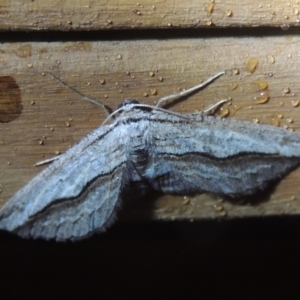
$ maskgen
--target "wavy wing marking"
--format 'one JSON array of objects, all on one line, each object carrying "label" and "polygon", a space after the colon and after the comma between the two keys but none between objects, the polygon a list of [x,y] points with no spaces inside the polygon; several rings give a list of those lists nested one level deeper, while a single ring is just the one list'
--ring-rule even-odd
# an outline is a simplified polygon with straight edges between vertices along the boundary
[{"label": "wavy wing marking", "polygon": [[300,164],[300,134],[291,132],[271,126],[227,119],[225,120],[213,117],[201,117],[198,122],[193,122],[182,125],[173,121],[168,122],[159,120],[151,124],[149,135],[156,137],[152,145],[152,162],[145,175],[153,187],[166,193],[172,193],[207,192],[232,196],[239,196],[253,194],[258,190],[265,188],[268,183],[285,175]]},{"label": "wavy wing marking", "polygon": [[24,237],[44,238],[49,239],[54,238],[58,240],[79,239],[84,237],[95,231],[102,231],[112,222],[114,215],[114,211],[118,204],[122,187],[125,183],[127,159],[124,148],[119,139],[113,140],[114,128],[112,124],[111,126],[102,126],[83,139],[50,165],[12,197],[0,212],[0,228],[17,233]]},{"label": "wavy wing marking", "polygon": [[[285,175],[294,168],[299,165],[300,159],[280,157],[279,156],[263,157],[254,155],[250,155],[239,157],[230,157],[224,160],[209,158],[193,154],[187,154],[180,157],[169,155],[158,156],[161,164],[157,164],[157,172],[160,176],[155,177],[153,186],[165,193],[173,193],[182,194],[186,193],[207,192],[234,197],[254,194],[256,192],[265,188],[267,184]],[[163,163],[164,171],[160,170]]]}]

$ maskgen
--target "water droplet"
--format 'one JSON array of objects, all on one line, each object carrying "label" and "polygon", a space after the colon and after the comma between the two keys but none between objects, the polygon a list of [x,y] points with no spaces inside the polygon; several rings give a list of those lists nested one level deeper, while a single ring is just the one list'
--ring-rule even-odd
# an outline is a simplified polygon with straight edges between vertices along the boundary
[{"label": "water droplet", "polygon": [[298,100],[292,100],[291,103],[292,106],[295,107],[299,106],[300,101]]},{"label": "water droplet", "polygon": [[293,119],[292,118],[288,118],[285,120],[289,123],[293,123]]},{"label": "water droplet", "polygon": [[254,73],[254,71],[255,71],[257,67],[259,62],[258,59],[257,59],[253,57],[251,57],[246,64],[246,67],[247,71],[252,72],[250,73]]},{"label": "water droplet", "polygon": [[228,17],[232,17],[233,13],[231,10],[227,10],[226,13],[227,18]]},{"label": "water droplet", "polygon": [[143,95],[144,97],[148,97],[148,93],[146,92],[144,92]]},{"label": "water droplet", "polygon": [[155,89],[150,89],[150,93],[153,95],[156,95],[157,94],[157,90]]},{"label": "water droplet", "polygon": [[266,90],[268,88],[268,84],[267,82],[262,80],[257,80],[259,81],[255,81],[251,84],[253,84],[254,88],[255,91],[259,91]]},{"label": "water droplet", "polygon": [[254,100],[255,100],[254,103],[257,104],[263,104],[269,101],[269,96],[267,92],[261,92],[258,97],[255,97]]},{"label": "water droplet", "polygon": [[253,118],[252,122],[253,120],[253,123],[259,123],[259,119],[257,118]]},{"label": "water droplet", "polygon": [[162,82],[163,81],[163,77],[159,76],[158,79],[158,81]]},{"label": "water droplet", "polygon": [[285,87],[284,89],[283,87],[283,94],[289,94],[291,90],[290,89],[289,87]]},{"label": "water droplet", "polygon": [[206,12],[210,14],[212,13],[214,8],[214,4],[210,4],[206,6]]},{"label": "water droplet", "polygon": [[70,127],[70,123],[66,121],[64,123],[66,127]]},{"label": "water droplet", "polygon": [[122,55],[120,54],[118,54],[117,57],[117,59],[122,59]]},{"label": "water droplet", "polygon": [[44,143],[43,139],[38,139],[37,141],[39,145],[43,145]]},{"label": "water droplet", "polygon": [[278,126],[276,127],[280,126],[280,120],[278,119],[272,118],[271,120],[271,124],[274,126]]},{"label": "water droplet", "polygon": [[268,55],[267,58],[267,62],[270,64],[274,64],[275,62],[275,60],[273,56],[272,55]]},{"label": "water droplet", "polygon": [[225,211],[221,211],[221,213],[220,211],[218,215],[223,217],[227,216],[227,212]]},{"label": "water droplet", "polygon": [[184,205],[188,205],[190,203],[190,199],[189,198],[185,196],[183,200],[182,201],[183,206]]},{"label": "water droplet", "polygon": [[106,83],[105,79],[101,78],[103,79],[99,79],[100,84],[104,85]]},{"label": "water droplet", "polygon": [[34,100],[30,100],[29,102],[32,106],[33,104],[34,106],[35,102]]},{"label": "water droplet", "polygon": [[133,12],[138,15],[142,15],[141,14],[140,10],[134,10]]},{"label": "water droplet", "polygon": [[223,211],[224,209],[225,208],[221,205],[214,205],[214,209],[219,212]]},{"label": "water droplet", "polygon": [[289,29],[291,27],[287,24],[285,23],[280,26],[282,30],[284,30],[285,31]]},{"label": "water droplet", "polygon": [[235,83],[230,84],[228,88],[230,90],[234,90],[238,87],[238,83],[235,82]]},{"label": "water droplet", "polygon": [[296,8],[294,8],[293,11],[294,15],[298,15],[299,14],[299,10]]},{"label": "water droplet", "polygon": [[205,20],[205,25],[210,26],[212,25],[212,21],[210,20],[206,21]]},{"label": "water droplet", "polygon": [[21,46],[16,50],[15,54],[19,57],[30,57],[32,54],[32,48],[30,44],[26,44]]},{"label": "water droplet", "polygon": [[239,73],[239,69],[233,69],[232,71],[234,75],[238,75]]},{"label": "water droplet", "polygon": [[223,117],[224,117],[228,116],[230,112],[228,108],[224,108],[222,107],[219,111],[218,116]]},{"label": "water droplet", "polygon": [[151,71],[150,73],[149,71],[149,76],[152,77],[156,74],[155,73]]},{"label": "water droplet", "polygon": [[282,114],[278,114],[277,116],[280,120],[281,118],[282,120],[283,116]]}]

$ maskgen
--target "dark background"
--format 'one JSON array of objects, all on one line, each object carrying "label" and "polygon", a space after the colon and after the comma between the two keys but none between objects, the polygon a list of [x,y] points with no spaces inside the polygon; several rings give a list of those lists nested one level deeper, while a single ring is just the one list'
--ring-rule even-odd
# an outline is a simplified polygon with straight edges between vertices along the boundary
[{"label": "dark background", "polygon": [[0,233],[0,252],[1,256],[0,271],[1,288],[0,292],[4,299],[30,297],[34,299],[90,298],[105,299],[254,299],[298,299],[300,295],[300,217],[275,217],[260,219],[255,218],[235,220],[188,222],[165,222],[137,223],[118,222],[105,233],[80,242],[59,243],[39,240],[24,240],[4,232]]}]

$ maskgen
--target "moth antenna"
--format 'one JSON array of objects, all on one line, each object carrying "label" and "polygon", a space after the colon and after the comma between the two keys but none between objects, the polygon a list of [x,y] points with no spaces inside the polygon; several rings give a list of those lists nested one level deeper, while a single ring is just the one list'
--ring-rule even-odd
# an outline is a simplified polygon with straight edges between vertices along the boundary
[{"label": "moth antenna", "polygon": [[213,76],[209,78],[204,82],[202,83],[187,89],[181,92],[174,94],[169,95],[164,97],[160,99],[156,105],[156,107],[159,107],[166,104],[171,101],[173,101],[192,93],[193,92],[204,87],[219,77],[225,74],[225,71],[222,71]]},{"label": "moth antenna", "polygon": [[51,158],[35,163],[34,165],[35,167],[50,163],[58,159],[59,157],[60,156],[56,156]]},{"label": "moth antenna", "polygon": [[223,99],[203,110],[202,112],[207,115],[211,115],[215,113],[216,109],[217,109],[225,103],[229,102],[228,101],[227,99]]},{"label": "moth antenna", "polygon": [[102,108],[104,111],[107,117],[110,115],[110,111],[109,110],[105,105],[100,102],[85,95],[68,85],[64,82],[58,77],[50,72],[46,72],[50,75],[61,84],[66,88],[70,90],[81,97],[86,101],[94,104]]}]

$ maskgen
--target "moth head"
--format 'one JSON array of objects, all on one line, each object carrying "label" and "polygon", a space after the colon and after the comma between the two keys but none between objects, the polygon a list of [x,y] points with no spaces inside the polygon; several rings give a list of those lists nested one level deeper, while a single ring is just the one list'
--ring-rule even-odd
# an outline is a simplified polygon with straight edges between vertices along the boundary
[{"label": "moth head", "polygon": [[135,104],[140,104],[137,100],[129,99],[125,99],[123,103],[122,103],[118,106],[118,110],[120,110],[119,113],[122,113],[123,112],[122,108],[124,108],[126,111],[126,108]]},{"label": "moth head", "polygon": [[117,112],[121,113],[127,110],[127,111],[135,108],[141,110],[146,111],[150,111],[154,108],[150,105],[145,104],[141,104],[136,100],[130,99],[126,99],[123,103],[118,106]]},{"label": "moth head", "polygon": [[136,100],[130,99],[125,99],[124,102],[119,105],[118,108],[119,109],[123,107],[128,106],[134,104],[138,104],[140,103]]}]

